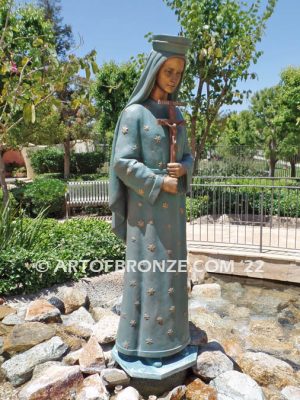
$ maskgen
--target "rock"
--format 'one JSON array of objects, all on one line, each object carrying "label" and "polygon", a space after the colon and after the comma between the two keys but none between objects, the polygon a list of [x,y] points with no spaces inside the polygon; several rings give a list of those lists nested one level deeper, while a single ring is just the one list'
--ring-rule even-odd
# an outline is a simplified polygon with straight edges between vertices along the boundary
[{"label": "rock", "polygon": [[122,392],[119,392],[116,398],[116,400],[139,400],[140,397],[138,391],[132,387],[130,386],[120,391]]},{"label": "rock", "polygon": [[186,391],[186,387],[187,386],[183,385],[175,388],[170,392],[166,398],[166,400],[180,400],[184,399],[184,398]]},{"label": "rock", "polygon": [[194,323],[190,321],[189,323],[189,327],[191,340],[190,345],[200,346],[201,345],[206,344],[208,340],[206,332],[197,327]]},{"label": "rock", "polygon": [[300,387],[292,386],[286,386],[286,387],[282,389],[281,393],[284,395],[287,400],[299,400],[300,398]]},{"label": "rock", "polygon": [[8,380],[15,386],[17,386],[25,382],[30,379],[34,368],[37,365],[49,361],[55,360],[59,360],[64,354],[68,349],[68,347],[59,337],[55,336],[49,340],[35,346],[28,350],[23,353],[16,355],[2,364],[1,368]]},{"label": "rock", "polygon": [[76,364],[79,363],[79,356],[82,351],[82,348],[79,348],[81,349],[68,353],[63,359],[63,363],[67,365],[71,365],[71,366]]},{"label": "rock", "polygon": [[216,389],[218,394],[217,399],[220,400],[264,400],[264,395],[262,390],[258,384],[249,376],[245,374],[241,373],[237,371],[227,371],[220,375],[210,382],[210,386]]},{"label": "rock", "polygon": [[103,344],[101,345],[105,359],[106,367],[109,368],[114,368],[116,364],[116,363],[112,356],[112,350],[114,346],[114,344],[113,342],[108,344]]},{"label": "rock", "polygon": [[[3,358],[0,354],[0,385],[3,381],[4,384],[5,380],[5,376],[3,370],[1,368],[2,365],[5,361],[4,356]],[[1,391],[0,394],[1,396]],[[0,386],[1,388],[1,384]]]},{"label": "rock", "polygon": [[17,310],[9,306],[5,305],[0,305],[0,321],[5,317],[9,315],[14,314],[18,311]]},{"label": "rock", "polygon": [[233,336],[232,336],[222,340],[222,344],[225,352],[228,356],[234,359],[236,359],[243,351],[243,344],[241,338]]},{"label": "rock", "polygon": [[275,338],[271,336],[270,337],[261,335],[252,334],[246,337],[245,351],[246,350],[257,352],[264,352],[269,353],[274,356],[279,356],[283,353],[287,353],[293,349],[293,347],[291,343],[287,341],[282,341]]},{"label": "rock", "polygon": [[13,328],[13,326],[7,325],[0,323],[0,336],[4,336],[10,333]]},{"label": "rock", "polygon": [[245,319],[249,318],[251,312],[249,308],[245,307],[238,307],[234,305],[231,305],[228,310],[229,316],[234,319],[238,320],[241,319]]},{"label": "rock", "polygon": [[57,361],[47,361],[47,362],[40,364],[39,364],[34,368],[32,376],[32,379],[34,379],[41,375],[42,374],[44,374],[44,371],[48,369],[50,367],[57,366],[61,366],[62,364],[61,362]]},{"label": "rock", "polygon": [[187,385],[186,396],[186,400],[217,400],[217,393],[215,389],[208,385],[204,383],[198,378],[197,378]]},{"label": "rock", "polygon": [[219,284],[215,283],[210,283],[212,284],[205,284],[197,285],[193,286],[192,292],[192,296],[195,297],[214,298],[220,298],[221,296],[221,287]]},{"label": "rock", "polygon": [[79,309],[66,316],[62,316],[63,324],[67,326],[74,325],[76,325],[83,328],[88,329],[92,332],[93,326],[95,322],[91,315],[84,307],[80,307]]},{"label": "rock", "polygon": [[282,328],[278,322],[272,319],[268,320],[263,319],[265,320],[254,320],[250,321],[249,327],[251,332],[252,333],[256,335],[263,335],[269,337],[279,338],[283,338],[284,337],[284,333]]},{"label": "rock", "polygon": [[14,326],[13,330],[10,333],[5,339],[3,349],[9,353],[20,352],[25,351],[38,344],[47,340],[51,339],[55,334],[55,328],[44,324],[39,322],[30,322]]},{"label": "rock", "polygon": [[89,374],[100,373],[105,367],[105,358],[101,347],[98,342],[96,337],[92,336],[87,343],[87,344],[83,346],[82,350],[79,355],[79,361],[80,367],[82,372]]},{"label": "rock", "polygon": [[201,377],[205,381],[216,378],[219,375],[227,371],[233,370],[233,363],[225,354],[220,351],[204,351],[198,355],[197,359],[197,363],[195,367],[193,367],[193,371],[196,376]]},{"label": "rock", "polygon": [[278,313],[277,318],[278,318],[278,322],[282,325],[293,325],[299,322],[300,320],[300,310],[292,304],[289,304],[288,306]]},{"label": "rock", "polygon": [[84,327],[80,325],[77,325],[73,324],[75,325],[70,325],[64,326],[64,329],[66,333],[82,338],[87,339],[91,336],[92,332],[92,329],[85,327]]},{"label": "rock", "polygon": [[0,357],[2,355],[3,351],[3,345],[4,341],[3,337],[0,337]]},{"label": "rock", "polygon": [[77,400],[107,400],[109,399],[109,395],[107,391],[103,382],[98,374],[94,374],[84,379],[82,387],[78,393],[76,399]]},{"label": "rock", "polygon": [[0,305],[4,304],[5,302],[5,301],[1,296],[0,298]]},{"label": "rock", "polygon": [[64,289],[63,300],[65,308],[65,314],[69,314],[83,306],[87,306],[88,304],[88,297],[86,292],[77,288],[69,287],[68,287]]},{"label": "rock", "polygon": [[120,369],[114,368],[108,368],[101,371],[101,376],[105,384],[109,387],[114,387],[118,385],[126,386],[128,385],[130,381],[130,377],[126,374],[126,372]]},{"label": "rock", "polygon": [[58,336],[67,344],[71,351],[75,351],[81,348],[86,342],[85,340],[81,338],[71,334],[66,331],[65,326],[58,324],[56,326],[56,335]]},{"label": "rock", "polygon": [[66,313],[65,312],[65,306],[63,301],[57,297],[56,296],[52,296],[52,297],[48,299],[48,302],[58,309],[61,313],[62,314]]},{"label": "rock", "polygon": [[41,322],[61,322],[61,315],[60,311],[46,300],[44,299],[39,299],[30,303],[30,305],[28,306],[25,318],[25,321],[34,322],[34,321]]},{"label": "rock", "polygon": [[95,307],[91,309],[91,314],[96,322],[97,322],[105,316],[111,316],[116,314],[112,312],[112,311],[107,308],[99,307]]},{"label": "rock", "polygon": [[66,400],[71,400],[83,381],[83,377],[80,370],[79,366],[50,366],[43,374],[32,380],[22,388],[22,389],[19,393],[19,400]]},{"label": "rock", "polygon": [[263,387],[262,389],[266,400],[286,400],[286,398],[280,391],[276,389],[275,390],[273,386],[271,387]]},{"label": "rock", "polygon": [[265,386],[272,384],[277,388],[281,389],[285,386],[297,384],[296,378],[292,367],[287,363],[265,353],[260,352],[256,353],[252,352],[246,352],[239,357],[238,362],[242,370],[256,380],[260,385]]},{"label": "rock", "polygon": [[10,314],[12,315],[8,315],[2,320],[2,324],[11,326],[23,324],[25,322],[25,318],[22,316],[15,314]]},{"label": "rock", "polygon": [[100,344],[109,343],[115,341],[120,317],[114,314],[113,315],[109,315],[105,316],[102,318],[94,325],[93,330],[93,335],[95,335],[97,339]]}]

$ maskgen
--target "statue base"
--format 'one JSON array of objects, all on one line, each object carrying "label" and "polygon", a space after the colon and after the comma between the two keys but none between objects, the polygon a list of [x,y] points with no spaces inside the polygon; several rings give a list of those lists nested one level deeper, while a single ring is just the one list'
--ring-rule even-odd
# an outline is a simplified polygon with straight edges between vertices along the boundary
[{"label": "statue base", "polygon": [[163,380],[179,372],[183,371],[196,364],[198,352],[198,347],[189,345],[179,353],[171,356],[162,358],[163,364],[161,367],[155,367],[147,363],[143,357],[127,356],[117,351],[116,346],[112,349],[112,357],[129,376],[133,378],[140,378],[154,380]]}]

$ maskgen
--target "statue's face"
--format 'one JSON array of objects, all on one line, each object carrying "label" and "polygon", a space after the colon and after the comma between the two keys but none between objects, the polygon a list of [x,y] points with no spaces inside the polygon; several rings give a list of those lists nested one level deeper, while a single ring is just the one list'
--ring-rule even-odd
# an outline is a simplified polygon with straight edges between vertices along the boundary
[{"label": "statue's face", "polygon": [[168,94],[172,94],[176,89],[181,80],[185,65],[185,62],[183,58],[175,57],[167,59],[161,67],[157,75],[156,80],[156,85],[164,92]]}]

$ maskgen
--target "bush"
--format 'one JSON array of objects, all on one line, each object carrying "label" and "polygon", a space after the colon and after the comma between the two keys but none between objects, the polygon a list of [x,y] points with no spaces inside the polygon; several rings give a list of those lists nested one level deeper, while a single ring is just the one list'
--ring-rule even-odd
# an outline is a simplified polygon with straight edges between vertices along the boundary
[{"label": "bush", "polygon": [[65,183],[58,179],[53,179],[37,178],[34,182],[26,184],[22,189],[21,199],[20,197],[21,204],[24,208],[28,216],[37,216],[41,210],[47,207],[46,216],[59,217],[64,215],[65,193],[66,186]]},{"label": "bush", "polygon": [[198,170],[198,174],[202,176],[260,176],[267,176],[268,172],[266,171],[264,163],[258,162],[252,159],[247,159],[249,158],[242,159],[238,157],[230,157],[223,160],[214,160],[208,161],[204,160],[200,161]]},{"label": "bush", "polygon": [[63,173],[64,167],[64,152],[60,149],[53,147],[47,147],[47,148],[35,151],[31,153],[30,158],[31,164],[33,169],[35,173],[39,174],[48,173]]},{"label": "bush", "polygon": [[[77,280],[86,276],[95,276],[110,270],[100,270],[100,261],[107,260],[125,260],[125,244],[112,233],[110,224],[97,220],[90,220],[74,219],[61,223],[51,219],[44,219],[42,223],[41,229],[34,245],[27,248],[19,245],[5,247],[0,254],[0,295],[33,293],[40,289],[45,288],[71,280]],[[47,267],[42,273],[38,270],[42,267]],[[35,222],[29,219],[29,224]]]},{"label": "bush", "polygon": [[[32,166],[36,174],[54,173],[58,173],[63,176],[64,169],[64,154],[63,150],[53,147],[49,147],[44,149],[33,152],[30,157]],[[70,172],[73,174],[93,174],[99,172],[103,165],[105,160],[105,152],[97,150],[99,151],[84,153],[76,153],[72,152],[70,156]]]}]

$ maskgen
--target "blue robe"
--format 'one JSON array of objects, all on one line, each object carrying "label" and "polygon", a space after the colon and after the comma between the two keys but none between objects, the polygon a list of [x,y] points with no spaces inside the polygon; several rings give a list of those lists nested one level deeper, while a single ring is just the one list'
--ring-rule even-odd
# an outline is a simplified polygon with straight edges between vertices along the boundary
[{"label": "blue robe", "polygon": [[[186,242],[186,218],[185,197],[192,177],[193,159],[190,152],[185,126],[179,126],[177,133],[177,150],[176,161],[184,164],[188,172],[178,181],[179,194],[170,194],[161,189],[170,153],[169,130],[157,124],[157,118],[168,118],[168,107],[148,98],[144,103],[129,105],[123,112],[119,121],[114,154],[112,160],[114,173],[125,184],[124,198],[126,217],[125,231],[123,237],[126,241],[126,260],[128,268],[125,272],[123,299],[121,307],[121,317],[116,342],[117,351],[127,355],[146,357],[166,357],[181,351],[190,342],[188,319],[188,302],[186,260],[187,255]],[[179,109],[177,107],[177,120],[183,119]]]}]

